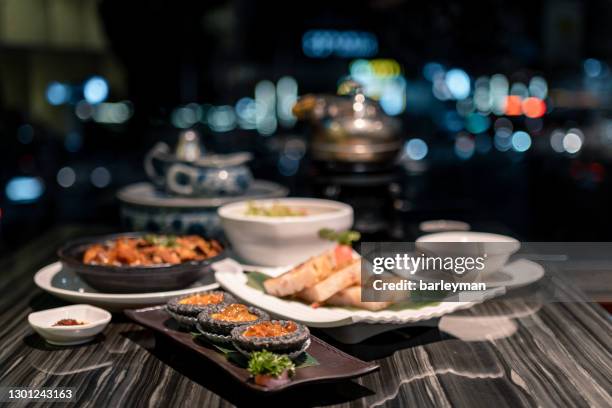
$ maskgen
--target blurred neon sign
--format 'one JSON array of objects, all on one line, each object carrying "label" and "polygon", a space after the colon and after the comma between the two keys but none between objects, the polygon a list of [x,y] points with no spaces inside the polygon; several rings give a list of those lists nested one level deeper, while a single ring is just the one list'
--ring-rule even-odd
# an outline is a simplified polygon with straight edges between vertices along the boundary
[{"label": "blurred neon sign", "polygon": [[318,29],[307,31],[302,38],[302,47],[305,55],[312,58],[326,58],[332,56],[348,58],[371,57],[375,55],[378,51],[378,42],[377,38],[373,33],[362,31],[351,31],[325,30]]}]

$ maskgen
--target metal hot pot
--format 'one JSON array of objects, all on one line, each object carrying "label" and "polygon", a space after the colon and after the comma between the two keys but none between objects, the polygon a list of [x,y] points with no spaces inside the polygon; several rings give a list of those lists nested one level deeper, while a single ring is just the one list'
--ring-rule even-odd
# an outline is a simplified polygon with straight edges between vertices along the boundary
[{"label": "metal hot pot", "polygon": [[388,167],[394,163],[402,146],[402,141],[399,135],[400,125],[398,120],[385,114],[378,103],[366,97],[361,88],[356,84],[351,82],[343,84],[342,88],[349,89],[346,95],[317,95],[309,94],[301,97],[293,107],[293,113],[300,120],[308,121],[312,124],[313,132],[310,148],[313,159],[337,167],[347,167],[356,170],[366,170],[372,168]]}]

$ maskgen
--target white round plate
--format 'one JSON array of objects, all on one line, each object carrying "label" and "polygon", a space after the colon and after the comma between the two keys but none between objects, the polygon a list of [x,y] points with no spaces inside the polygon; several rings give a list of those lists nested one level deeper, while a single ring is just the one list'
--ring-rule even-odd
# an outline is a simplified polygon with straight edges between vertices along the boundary
[{"label": "white round plate", "polygon": [[[340,307],[320,307],[315,309],[305,303],[294,300],[280,298],[267,294],[248,285],[246,276],[240,264],[232,260],[232,266],[229,261],[226,268],[216,270],[215,277],[220,286],[242,301],[260,308],[279,318],[293,320],[311,327],[328,328],[352,325],[356,323],[381,324],[403,324],[429,320],[459,310],[469,308],[490,298],[502,295],[505,291],[504,287],[490,289],[481,294],[474,301],[464,302],[441,302],[437,304],[416,309],[370,311],[344,308]],[[246,270],[257,271],[273,276],[277,276],[291,268],[271,268],[252,266]]]},{"label": "white round plate", "polygon": [[[102,293],[90,287],[73,272],[63,269],[61,262],[55,262],[39,270],[34,277],[35,284],[43,290],[64,300],[74,303],[85,303],[101,307],[109,310],[118,311],[129,308],[138,308],[165,303],[171,298],[200,291],[216,289],[219,285],[211,281],[213,277],[203,278],[209,282],[197,282],[188,288],[171,291],[144,293],[118,294]],[[212,266],[215,271],[223,270],[229,262],[231,268],[235,262],[227,259],[214,263]]]},{"label": "white round plate", "polygon": [[520,259],[507,264],[501,269],[487,276],[483,281],[490,288],[504,287],[508,290],[526,286],[539,280],[545,275],[544,268],[539,264],[526,259]]}]

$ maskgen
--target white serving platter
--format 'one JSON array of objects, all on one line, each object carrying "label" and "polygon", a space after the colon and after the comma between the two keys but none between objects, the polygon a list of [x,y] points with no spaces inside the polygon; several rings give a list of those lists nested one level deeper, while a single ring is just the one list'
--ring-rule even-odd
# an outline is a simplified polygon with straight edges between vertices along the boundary
[{"label": "white serving platter", "polygon": [[[243,271],[243,267],[235,261],[228,260],[222,267],[215,269],[215,278],[222,288],[231,293],[240,300],[258,307],[278,317],[294,320],[311,327],[322,328],[334,328],[364,323],[368,324],[403,325],[430,320],[458,310],[469,308],[476,304],[505,293],[505,287],[500,287],[485,291],[475,301],[463,302],[441,302],[437,304],[416,309],[370,311],[351,308],[333,307],[324,307],[314,308],[302,302],[279,298],[267,294],[248,285],[246,276]],[[251,266],[245,266],[245,270],[258,271],[276,277],[290,268],[270,268]]]},{"label": "white serving platter", "polygon": [[[61,262],[55,262],[40,269],[34,276],[34,281],[37,286],[46,292],[72,303],[85,303],[113,311],[119,311],[129,308],[138,308],[165,303],[171,298],[191,293],[218,288],[218,284],[214,283],[212,276],[195,283],[188,288],[179,290],[160,292],[122,294],[102,293],[90,287],[73,272],[63,268]],[[221,268],[227,262],[234,266],[234,261],[226,259],[212,265],[213,269]]]}]

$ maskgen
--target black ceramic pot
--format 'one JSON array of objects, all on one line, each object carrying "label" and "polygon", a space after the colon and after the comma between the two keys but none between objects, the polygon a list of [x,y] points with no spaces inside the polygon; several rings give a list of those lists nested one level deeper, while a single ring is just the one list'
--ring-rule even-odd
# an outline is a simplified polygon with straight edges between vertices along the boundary
[{"label": "black ceramic pot", "polygon": [[103,292],[112,293],[138,293],[177,290],[187,287],[207,274],[213,274],[212,264],[226,257],[225,250],[218,255],[201,261],[188,261],[180,264],[155,266],[116,266],[90,265],[82,262],[83,254],[90,245],[97,243],[103,243],[121,237],[139,237],[147,233],[124,233],[85,238],[71,241],[58,250],[58,255],[64,267],[73,271],[92,287]]}]

